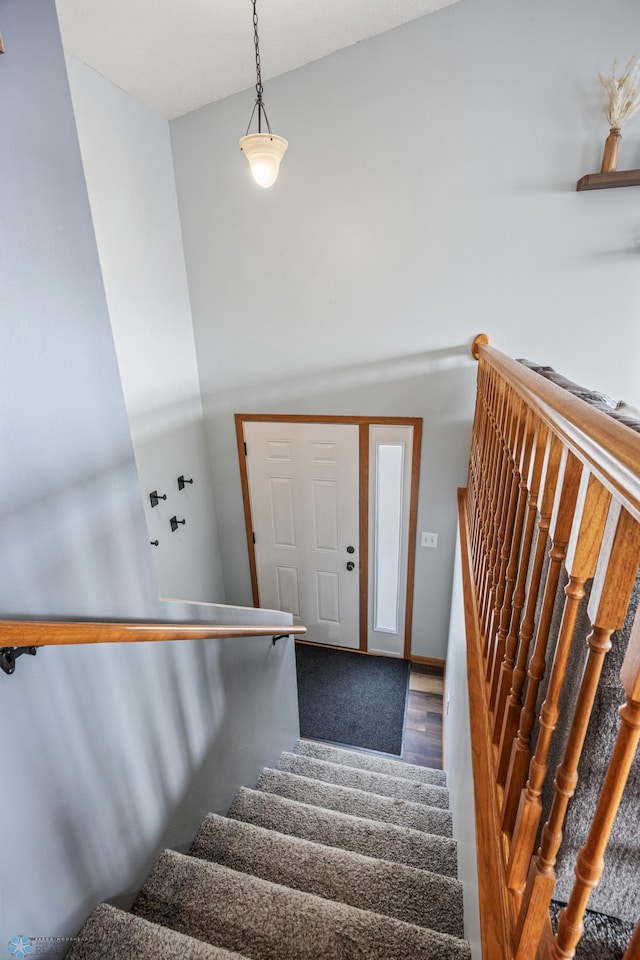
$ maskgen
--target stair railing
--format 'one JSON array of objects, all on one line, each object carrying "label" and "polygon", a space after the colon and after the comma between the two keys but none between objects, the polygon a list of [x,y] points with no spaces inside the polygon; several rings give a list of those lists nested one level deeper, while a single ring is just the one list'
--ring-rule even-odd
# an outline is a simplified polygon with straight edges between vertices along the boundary
[{"label": "stair railing", "polygon": [[[481,903],[484,954],[492,959],[572,958],[583,931],[583,919],[590,895],[603,873],[605,850],[640,737],[640,611],[635,622],[620,675],[626,701],[620,709],[620,726],[584,846],[577,856],[573,891],[552,935],[549,908],[556,880],[555,866],[568,804],[577,787],[579,763],[611,635],[624,625],[640,562],[640,434],[491,347],[485,334],[474,340],[473,353],[479,363],[476,406],[467,490],[459,496],[465,586]],[[591,627],[586,664],[572,717],[560,717],[560,701],[569,654],[576,637],[576,617],[588,580],[593,581],[587,609]],[[559,722],[568,732],[563,758],[556,772],[551,808],[537,844],[551,741]],[[547,656],[563,565],[568,576],[553,658]],[[640,934],[637,929],[624,960],[640,960]],[[536,707],[542,682],[547,682],[545,699],[538,713]],[[481,689],[472,675],[475,663],[482,678]],[[537,718],[537,742],[531,740]]]},{"label": "stair railing", "polygon": [[221,624],[199,622],[109,621],[31,620],[0,620],[0,667],[7,675],[15,672],[15,661],[23,653],[35,654],[39,647],[80,644],[147,642],[155,641],[196,640],[272,636],[274,644],[280,639],[293,635],[302,635],[307,632],[304,626],[251,624]]}]

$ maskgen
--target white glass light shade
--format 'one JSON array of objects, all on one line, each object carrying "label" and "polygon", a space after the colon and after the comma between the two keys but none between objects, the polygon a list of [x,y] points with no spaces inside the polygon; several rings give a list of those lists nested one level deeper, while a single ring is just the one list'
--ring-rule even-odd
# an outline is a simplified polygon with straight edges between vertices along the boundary
[{"label": "white glass light shade", "polygon": [[264,188],[272,186],[277,178],[281,161],[288,146],[287,140],[281,137],[267,133],[248,134],[240,140],[240,147],[249,161],[251,172],[256,182]]}]

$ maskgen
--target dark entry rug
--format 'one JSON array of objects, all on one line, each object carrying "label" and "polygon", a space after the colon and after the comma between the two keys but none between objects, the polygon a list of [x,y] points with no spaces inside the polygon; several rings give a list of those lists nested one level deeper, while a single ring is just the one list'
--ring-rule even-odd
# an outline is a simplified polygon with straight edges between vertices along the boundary
[{"label": "dark entry rug", "polygon": [[408,660],[365,655],[296,643],[296,655],[301,736],[393,754],[401,755],[410,665]]}]

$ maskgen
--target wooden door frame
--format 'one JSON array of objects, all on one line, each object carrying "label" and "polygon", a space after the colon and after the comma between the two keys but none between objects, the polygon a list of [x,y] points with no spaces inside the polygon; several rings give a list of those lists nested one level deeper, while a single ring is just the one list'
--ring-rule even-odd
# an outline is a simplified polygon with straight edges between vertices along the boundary
[{"label": "wooden door frame", "polygon": [[368,622],[369,526],[369,428],[373,425],[412,426],[413,434],[409,518],[405,622],[404,635],[404,658],[410,661],[415,570],[415,562],[421,445],[423,417],[392,417],[273,414],[254,414],[234,413],[245,523],[254,607],[259,607],[259,595],[253,529],[243,426],[244,422],[258,422],[357,425],[359,429],[359,540],[360,559],[359,600],[359,652],[368,654]]}]

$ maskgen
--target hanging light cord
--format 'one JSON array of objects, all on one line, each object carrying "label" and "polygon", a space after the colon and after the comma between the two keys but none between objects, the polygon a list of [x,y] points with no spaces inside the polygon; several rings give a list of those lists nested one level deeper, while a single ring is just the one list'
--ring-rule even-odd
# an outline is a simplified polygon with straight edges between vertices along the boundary
[{"label": "hanging light cord", "polygon": [[256,69],[256,99],[247,130],[248,135],[256,109],[258,110],[258,132],[261,133],[261,123],[263,115],[269,134],[272,132],[264,105],[263,98],[263,88],[261,76],[261,70],[258,29],[258,18],[256,6],[257,0],[252,0],[253,12],[254,38]]},{"label": "hanging light cord", "polygon": [[256,4],[257,0],[252,0],[253,12],[254,40],[256,68],[256,91],[258,100],[262,98],[263,90],[261,75],[260,53],[259,46],[258,23],[258,18]]}]

